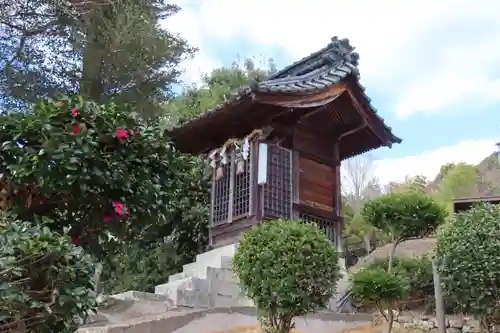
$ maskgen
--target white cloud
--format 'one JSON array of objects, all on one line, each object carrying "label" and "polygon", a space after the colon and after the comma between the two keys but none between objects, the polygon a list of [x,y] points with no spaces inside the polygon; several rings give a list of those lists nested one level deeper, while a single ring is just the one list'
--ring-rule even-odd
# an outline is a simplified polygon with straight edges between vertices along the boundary
[{"label": "white cloud", "polygon": [[461,141],[452,146],[446,146],[433,150],[424,152],[418,155],[392,159],[382,159],[375,162],[376,167],[375,174],[383,185],[387,184],[391,181],[404,181],[406,176],[424,175],[430,180],[434,179],[443,164],[463,162],[473,164],[477,164],[496,150],[495,144],[500,141],[500,138],[489,138],[478,140],[467,140]]},{"label": "white cloud", "polygon": [[[500,77],[496,77],[491,71],[499,68],[498,59],[500,55],[500,45],[489,39],[475,45],[463,45],[445,50],[442,54],[443,62],[437,71],[414,81],[409,84],[400,96],[396,105],[396,112],[401,116],[407,116],[419,112],[428,114],[455,106],[460,106],[475,104],[474,108],[481,107],[477,103],[486,104],[500,100]],[[498,25],[495,36],[500,39],[500,25]]]},{"label": "white cloud", "polygon": [[219,67],[223,64],[219,60],[211,57],[207,49],[204,45],[202,38],[202,31],[200,26],[197,22],[199,21],[199,14],[196,8],[189,6],[185,6],[181,12],[171,17],[164,21],[164,26],[172,32],[177,33],[188,41],[193,46],[199,49],[194,58],[186,61],[182,65],[185,72],[182,79],[187,83],[193,83],[198,84],[200,80],[201,75],[209,72],[214,68]]},{"label": "white cloud", "polygon": [[[500,38],[500,21],[495,18],[500,9],[500,2],[493,0],[425,0],[409,2],[388,0],[370,1],[311,0],[307,2],[278,0],[255,0],[251,3],[241,0],[202,0],[195,4],[186,0],[179,3],[186,10],[167,24],[197,45],[202,46],[202,51],[195,61],[189,65],[189,78],[194,79],[200,73],[220,64],[204,52],[201,36],[227,42],[248,40],[257,45],[279,47],[296,60],[324,46],[332,35],[349,38],[361,55],[361,71],[363,79],[369,88],[375,86],[393,100],[395,106],[393,111],[403,117],[419,112],[428,113],[437,112],[447,107],[475,98],[485,103],[493,99],[498,99],[499,82],[490,71],[492,60],[500,58],[500,48],[497,42]],[[480,29],[480,33],[457,38],[463,31],[453,32],[453,25],[464,28],[465,32]],[[256,49],[254,54],[260,54],[261,50]]]}]

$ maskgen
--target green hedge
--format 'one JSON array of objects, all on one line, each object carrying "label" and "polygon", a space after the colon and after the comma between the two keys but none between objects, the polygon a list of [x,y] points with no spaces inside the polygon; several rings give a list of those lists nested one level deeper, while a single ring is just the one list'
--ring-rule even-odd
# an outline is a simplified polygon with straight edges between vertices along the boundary
[{"label": "green hedge", "polygon": [[[413,300],[418,300],[432,296],[434,291],[433,286],[433,278],[431,261],[428,257],[414,258],[395,257],[393,265],[393,272],[408,281],[409,288],[406,300],[410,301]],[[366,268],[372,268],[376,267],[386,270],[388,266],[388,259],[378,259]]]},{"label": "green hedge", "polygon": [[[432,265],[430,258],[426,256],[416,258],[394,257],[393,273],[406,281],[408,289],[404,297],[399,303],[399,310],[419,309],[423,309],[428,313],[435,313],[435,304]],[[456,313],[456,304],[452,297],[448,297],[444,289],[445,309],[446,313],[451,314]],[[388,264],[388,258],[384,259],[378,259],[368,266],[363,269],[380,269],[387,270]]]}]

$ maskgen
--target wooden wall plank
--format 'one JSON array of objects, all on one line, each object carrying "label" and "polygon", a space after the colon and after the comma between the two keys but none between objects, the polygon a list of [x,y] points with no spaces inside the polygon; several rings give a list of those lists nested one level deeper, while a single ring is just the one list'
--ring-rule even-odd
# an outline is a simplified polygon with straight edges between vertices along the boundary
[{"label": "wooden wall plank", "polygon": [[321,205],[332,207],[332,203],[334,202],[333,194],[335,185],[334,172],[331,166],[319,163],[303,156],[299,156],[299,200],[302,202],[315,202]]}]

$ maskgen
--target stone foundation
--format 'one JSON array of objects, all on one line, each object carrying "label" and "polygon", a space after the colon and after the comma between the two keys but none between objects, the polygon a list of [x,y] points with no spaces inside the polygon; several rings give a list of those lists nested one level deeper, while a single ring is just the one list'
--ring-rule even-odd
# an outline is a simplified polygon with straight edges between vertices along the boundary
[{"label": "stone foundation", "polygon": [[[400,314],[395,311],[395,318],[393,328],[397,329],[402,327],[407,328],[416,328],[427,332],[438,333],[438,322],[435,316],[429,316],[414,314]],[[445,319],[446,329],[446,333],[479,333],[479,322],[467,317],[453,316],[449,316]]]}]

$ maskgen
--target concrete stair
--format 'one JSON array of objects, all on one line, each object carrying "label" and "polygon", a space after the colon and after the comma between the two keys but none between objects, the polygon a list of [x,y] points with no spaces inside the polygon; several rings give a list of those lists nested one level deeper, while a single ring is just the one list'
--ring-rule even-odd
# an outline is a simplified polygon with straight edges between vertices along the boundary
[{"label": "concrete stair", "polygon": [[245,297],[242,293],[237,280],[234,275],[232,268],[232,260],[237,248],[237,243],[219,248],[197,255],[195,262],[183,266],[183,271],[170,276],[168,283],[156,286],[155,289],[155,294],[167,296],[173,304],[173,306],[199,308],[213,308],[223,306],[252,306],[253,302]]},{"label": "concrete stair", "polygon": [[[167,284],[155,286],[155,294],[164,295],[169,298],[174,307],[207,308],[234,306],[253,306],[253,302],[244,296],[242,293],[237,280],[232,269],[232,260],[237,248],[237,243],[216,249],[197,255],[195,262],[183,266],[183,271],[170,276]],[[337,293],[331,300],[328,305],[328,310],[336,312],[351,312],[350,302],[345,298],[348,287],[348,279],[346,270],[343,264],[341,272],[343,276],[338,282]]]}]

